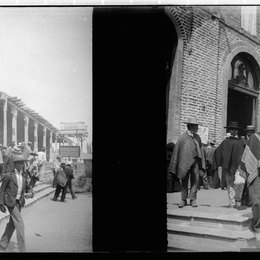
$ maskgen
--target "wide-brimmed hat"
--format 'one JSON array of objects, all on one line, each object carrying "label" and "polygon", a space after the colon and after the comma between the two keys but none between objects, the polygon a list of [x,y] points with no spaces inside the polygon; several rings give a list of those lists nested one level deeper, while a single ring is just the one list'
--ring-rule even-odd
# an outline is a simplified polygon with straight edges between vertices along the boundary
[{"label": "wide-brimmed hat", "polygon": [[238,129],[236,130],[241,129],[243,128],[239,127],[239,126],[238,122],[234,121],[231,121],[228,126],[223,127],[229,129]]},{"label": "wide-brimmed hat", "polygon": [[14,154],[21,154],[22,151],[21,150],[19,147],[14,147],[12,151]]},{"label": "wide-brimmed hat", "polygon": [[26,161],[27,161],[27,158],[26,160],[23,154],[16,154],[15,156],[14,154],[13,162]]},{"label": "wide-brimmed hat", "polygon": [[252,125],[247,125],[246,129],[243,130],[247,131],[255,131],[255,127]]},{"label": "wide-brimmed hat", "polygon": [[188,117],[187,121],[183,123],[188,124],[199,125],[199,122],[197,121],[197,117],[195,116],[191,117]]},{"label": "wide-brimmed hat", "polygon": [[34,156],[38,156],[38,153],[35,151],[33,151],[31,152],[28,153]]}]

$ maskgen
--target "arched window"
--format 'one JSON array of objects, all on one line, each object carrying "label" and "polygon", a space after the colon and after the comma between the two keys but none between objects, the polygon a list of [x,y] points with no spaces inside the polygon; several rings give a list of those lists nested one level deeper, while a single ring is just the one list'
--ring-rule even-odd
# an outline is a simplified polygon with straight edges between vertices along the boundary
[{"label": "arched window", "polygon": [[230,83],[236,86],[248,91],[252,94],[259,94],[259,81],[254,68],[255,64],[252,60],[250,56],[245,53],[240,53],[233,59],[230,66],[229,77]]}]

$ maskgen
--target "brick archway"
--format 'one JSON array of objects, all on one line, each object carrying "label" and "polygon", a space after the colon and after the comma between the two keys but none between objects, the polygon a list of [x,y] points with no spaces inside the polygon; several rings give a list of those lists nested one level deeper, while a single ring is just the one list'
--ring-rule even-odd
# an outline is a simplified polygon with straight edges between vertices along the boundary
[{"label": "brick archway", "polygon": [[[254,58],[255,61],[258,67],[259,70],[260,68],[260,57],[258,53],[254,50],[253,46],[246,42],[239,41],[230,45],[228,49],[223,55],[221,59],[223,61],[222,72],[223,77],[222,84],[222,98],[223,102],[222,109],[221,135],[223,138],[225,134],[225,130],[223,127],[225,126],[227,118],[227,109],[228,99],[227,101],[228,93],[228,74],[230,66],[231,63],[235,56],[239,54],[240,53],[247,53]],[[256,99],[258,100],[257,104],[256,113],[258,115],[260,115],[259,97]],[[258,117],[256,123],[256,129],[259,130],[260,125],[260,121]]]}]

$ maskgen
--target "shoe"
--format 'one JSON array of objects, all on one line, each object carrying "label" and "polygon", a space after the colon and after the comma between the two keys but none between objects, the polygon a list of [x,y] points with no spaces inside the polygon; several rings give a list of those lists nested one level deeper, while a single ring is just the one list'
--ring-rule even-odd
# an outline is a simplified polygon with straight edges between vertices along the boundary
[{"label": "shoe", "polygon": [[232,208],[236,209],[237,208],[236,205],[230,205],[229,203],[228,208]]},{"label": "shoe", "polygon": [[184,208],[182,207],[187,206],[187,201],[186,200],[182,200],[182,202],[177,206],[180,208]]},{"label": "shoe", "polygon": [[191,204],[192,207],[197,207],[196,201],[195,200],[191,200],[190,204]]},{"label": "shoe", "polygon": [[58,200],[54,198],[50,199],[53,201],[57,201]]}]

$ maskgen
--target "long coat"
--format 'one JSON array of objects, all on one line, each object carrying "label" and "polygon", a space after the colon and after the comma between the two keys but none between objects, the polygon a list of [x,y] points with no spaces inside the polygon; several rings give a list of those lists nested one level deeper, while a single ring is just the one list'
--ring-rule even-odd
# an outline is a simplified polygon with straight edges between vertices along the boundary
[{"label": "long coat", "polygon": [[[189,169],[196,160],[199,159],[199,163],[200,169],[204,169],[205,171],[205,159],[201,148],[202,144],[201,145],[201,140],[198,134],[194,134],[193,138],[186,132],[185,131],[178,139],[173,152],[169,166],[169,172],[170,172],[176,175],[180,179],[184,179]],[[194,140],[195,139],[197,143],[197,146]]]},{"label": "long coat", "polygon": [[[16,203],[16,198],[18,190],[18,186],[16,174],[13,172],[9,172],[4,176],[2,184],[0,188],[0,205],[5,205],[8,207],[14,207]],[[25,202],[25,196],[24,198],[25,193],[32,192],[32,189],[28,184],[26,179],[23,175],[23,179],[21,195],[19,201],[20,206],[24,208]]]}]

